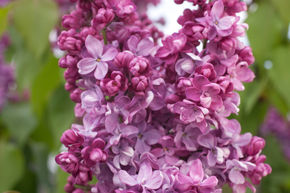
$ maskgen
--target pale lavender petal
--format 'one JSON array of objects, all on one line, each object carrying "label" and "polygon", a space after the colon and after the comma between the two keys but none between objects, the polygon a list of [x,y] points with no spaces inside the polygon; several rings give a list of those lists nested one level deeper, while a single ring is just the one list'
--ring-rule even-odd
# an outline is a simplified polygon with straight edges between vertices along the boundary
[{"label": "pale lavender petal", "polygon": [[198,159],[193,161],[191,166],[190,169],[189,173],[191,178],[192,178],[194,184],[198,184],[203,180],[204,176],[204,171],[202,166],[202,162]]},{"label": "pale lavender petal", "polygon": [[84,58],[80,60],[77,65],[78,69],[79,69],[78,72],[83,75],[88,74],[94,70],[96,68],[97,64],[96,60],[93,58]]},{"label": "pale lavender petal", "polygon": [[140,130],[136,127],[129,125],[128,126],[121,128],[121,133],[125,136],[137,135],[139,131]]},{"label": "pale lavender petal", "polygon": [[224,11],[224,5],[222,0],[219,0],[215,2],[211,10],[211,16],[215,17],[216,18],[220,18],[222,15]]},{"label": "pale lavender petal", "polygon": [[224,17],[218,21],[218,26],[220,30],[227,30],[231,28],[235,21],[235,17],[231,16],[228,16]]},{"label": "pale lavender petal", "polygon": [[146,56],[150,55],[151,52],[154,46],[154,43],[148,38],[144,38],[146,39],[142,39],[138,44],[137,49],[137,55]]},{"label": "pale lavender petal", "polygon": [[159,188],[162,184],[163,180],[163,176],[161,172],[159,171],[154,171],[152,175],[151,175],[149,179],[148,178],[145,185],[144,185],[146,188],[154,190]]},{"label": "pale lavender petal", "polygon": [[147,162],[144,162],[141,164],[137,178],[137,182],[140,184],[142,184],[146,181],[149,180],[149,181],[153,178],[151,177],[152,173],[152,169],[149,162],[145,161]]},{"label": "pale lavender petal", "polygon": [[125,171],[124,170],[120,170],[118,174],[119,177],[121,182],[122,182],[130,186],[134,186],[137,185],[137,181],[130,175]]},{"label": "pale lavender petal", "polygon": [[95,58],[95,59],[100,58],[103,52],[103,45],[101,41],[94,37],[90,35],[88,35],[88,37],[86,39],[85,44],[88,51],[91,55],[91,56]]},{"label": "pale lavender petal", "polygon": [[206,147],[210,149],[214,147],[215,143],[215,139],[213,135],[209,134],[205,134],[207,135],[202,135],[198,137],[198,140],[197,140],[200,145]]},{"label": "pale lavender petal", "polygon": [[140,39],[139,37],[138,39],[138,37],[134,35],[132,36],[128,39],[127,43],[129,50],[135,53],[137,48],[137,45]]},{"label": "pale lavender petal", "polygon": [[113,60],[118,53],[118,50],[116,48],[112,47],[107,50],[105,52],[101,58],[101,60],[107,62],[105,61],[109,61]]},{"label": "pale lavender petal", "polygon": [[106,75],[108,71],[108,64],[104,62],[98,62],[97,65],[96,69],[94,73],[94,77],[99,80],[103,79]]},{"label": "pale lavender petal", "polygon": [[202,187],[215,188],[213,187],[217,186],[218,182],[218,179],[214,176],[212,176],[208,178],[203,181],[200,185]]},{"label": "pale lavender petal", "polygon": [[243,176],[239,170],[233,169],[229,172],[229,179],[230,179],[232,183],[237,184],[244,184],[245,180],[244,176]]}]

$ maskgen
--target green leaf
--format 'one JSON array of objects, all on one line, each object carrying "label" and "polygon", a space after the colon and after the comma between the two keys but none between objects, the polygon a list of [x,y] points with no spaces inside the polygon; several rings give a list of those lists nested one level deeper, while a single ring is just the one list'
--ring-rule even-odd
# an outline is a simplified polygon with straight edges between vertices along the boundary
[{"label": "green leaf", "polygon": [[49,153],[49,148],[44,143],[40,142],[32,142],[29,144],[32,152],[32,163],[34,167],[34,170],[37,176],[38,182],[38,188],[42,190],[44,192],[52,192],[53,187],[52,186],[53,181],[52,174],[49,169],[48,167],[49,157],[50,151]]},{"label": "green leaf", "polygon": [[49,100],[49,98],[52,94],[55,89],[57,88],[61,81],[61,79],[59,71],[60,70],[57,64],[57,60],[54,56],[50,56],[47,63],[41,71],[37,76],[33,82],[32,88],[31,91],[31,100],[33,107],[33,108],[39,117],[41,116],[46,105]]},{"label": "green leaf", "polygon": [[272,3],[278,11],[282,18],[285,22],[288,26],[288,24],[290,21],[290,14],[289,10],[290,6],[290,1],[288,0],[271,0]]},{"label": "green leaf", "polygon": [[67,183],[67,179],[69,175],[69,174],[63,171],[62,169],[58,168],[56,179],[56,192],[59,193],[63,193],[64,191],[64,187]]},{"label": "green leaf", "polygon": [[266,78],[262,78],[264,79],[258,79],[251,83],[246,83],[245,85],[245,89],[244,91],[240,93],[241,97],[241,104],[240,109],[244,109],[245,113],[250,113],[257,102],[262,93],[266,86],[268,81]]},{"label": "green leaf", "polygon": [[246,22],[250,25],[249,30],[247,34],[252,48],[253,48],[253,52],[257,62],[262,66],[264,65],[264,61],[268,59],[271,54],[272,50],[278,45],[279,45],[283,38],[282,37],[283,23],[277,15],[275,11],[270,3],[266,1],[261,1],[258,5],[257,11],[253,12],[249,12],[248,18]]},{"label": "green leaf", "polygon": [[12,139],[16,140],[18,143],[22,145],[27,139],[31,133],[35,128],[37,123],[35,118],[28,103],[25,103],[21,104],[10,104],[6,106],[1,114],[1,119],[8,129]]},{"label": "green leaf", "polygon": [[58,10],[56,5],[54,1],[48,0],[19,0],[14,10],[14,21],[17,29],[22,35],[27,46],[34,55],[38,58],[41,56],[49,45],[49,41],[48,37],[50,32],[56,24],[58,19]]},{"label": "green leaf", "polygon": [[0,8],[0,37],[5,30],[6,30],[7,24],[7,18],[9,11],[11,7],[10,6],[6,6],[8,7]]},{"label": "green leaf", "polygon": [[271,83],[267,85],[267,88],[265,92],[265,95],[268,101],[272,105],[285,117],[286,117],[289,112],[289,109],[286,101],[282,95],[281,97],[281,95],[272,84],[273,83]]},{"label": "green leaf", "polygon": [[290,84],[289,77],[290,67],[289,63],[290,59],[290,46],[286,47],[285,45],[284,47],[280,47],[276,49],[275,50],[272,54],[273,60],[272,59],[273,65],[273,66],[269,71],[269,75],[272,83],[275,88],[281,95],[286,101],[288,105],[288,108],[290,108],[290,87],[289,82]]},{"label": "green leaf", "polygon": [[242,108],[238,116],[235,116],[236,119],[239,120],[240,123],[242,127],[242,131],[243,133],[247,132],[251,132],[253,135],[257,135],[258,133],[258,131],[262,123],[267,112],[268,106],[268,104],[263,101],[258,101],[253,107],[251,111],[249,112],[245,112],[244,108],[243,110]]},{"label": "green leaf", "polygon": [[56,147],[59,148],[60,145],[59,140],[63,132],[70,127],[74,117],[74,103],[70,100],[68,92],[64,90],[63,85],[61,85],[53,94],[48,104],[48,119],[51,124],[52,134],[53,132]]},{"label": "green leaf", "polygon": [[16,83],[18,91],[19,90],[28,89],[26,88],[31,88],[32,82],[43,66],[43,60],[41,59],[36,59],[35,55],[30,52],[25,46],[23,40],[23,39],[19,31],[16,30],[13,26],[9,26],[9,34],[11,41],[11,45],[8,50],[8,54],[13,61],[15,65]]},{"label": "green leaf", "polygon": [[23,173],[24,165],[23,155],[21,154],[20,150],[15,147],[15,146],[4,141],[0,141],[0,188],[0,192],[3,192],[8,190],[14,186],[21,177]]}]

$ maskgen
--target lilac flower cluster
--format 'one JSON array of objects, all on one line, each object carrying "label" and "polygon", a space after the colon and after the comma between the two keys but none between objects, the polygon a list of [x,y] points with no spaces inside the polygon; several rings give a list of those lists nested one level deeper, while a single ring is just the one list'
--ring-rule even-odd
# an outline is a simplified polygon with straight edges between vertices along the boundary
[{"label": "lilac flower cluster", "polygon": [[290,134],[290,119],[286,120],[274,107],[270,107],[268,111],[263,124],[260,129],[263,136],[270,135],[268,134],[273,134],[278,140],[284,152],[285,157],[289,160],[290,160],[290,140],[289,142]]},{"label": "lilac flower cluster", "polygon": [[5,61],[5,58],[4,53],[6,49],[6,48],[9,44],[9,38],[7,35],[3,35],[0,40],[0,112],[3,107],[9,96],[9,91],[11,87],[14,83],[14,71],[11,65],[7,65]]},{"label": "lilac flower cluster", "polygon": [[[254,185],[259,184],[262,178],[271,172],[271,167],[265,163],[266,157],[260,153],[265,145],[265,141],[248,133],[242,135],[239,121],[226,119],[233,113],[238,113],[239,99],[238,92],[244,89],[243,82],[251,82],[255,76],[248,66],[255,62],[250,47],[243,45],[238,38],[244,35],[248,25],[239,23],[237,13],[246,10],[245,2],[237,0],[186,0],[192,3],[192,8],[184,10],[183,15],[179,17],[178,22],[182,27],[179,31],[163,39],[161,45],[157,44],[163,35],[153,24],[142,10],[147,10],[143,0],[96,0],[92,1],[78,0],[74,11],[63,17],[62,24],[67,30],[61,33],[58,40],[59,47],[68,53],[58,61],[61,68],[66,68],[64,75],[66,82],[65,88],[70,92],[70,98],[76,103],[75,112],[78,122],[62,134],[61,141],[68,150],[56,156],[56,161],[63,170],[71,174],[65,187],[66,192],[80,193],[84,192],[117,193],[221,193],[223,185],[227,184],[237,193],[244,193],[248,186],[255,193]],[[91,183],[94,177],[98,180],[96,184]],[[175,0],[178,5],[184,0]],[[153,3],[157,1],[145,1]]]}]

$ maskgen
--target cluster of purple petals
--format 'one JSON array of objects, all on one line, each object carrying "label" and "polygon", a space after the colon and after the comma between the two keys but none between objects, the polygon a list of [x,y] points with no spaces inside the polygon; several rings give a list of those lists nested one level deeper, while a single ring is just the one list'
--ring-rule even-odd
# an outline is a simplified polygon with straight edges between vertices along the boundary
[{"label": "cluster of purple petals", "polygon": [[[70,98],[76,103],[75,112],[78,121],[62,134],[61,141],[68,150],[56,155],[56,161],[63,170],[71,174],[65,187],[66,192],[81,193],[85,192],[104,193],[219,193],[227,183],[235,193],[244,193],[248,187],[255,193],[254,185],[259,184],[262,178],[271,172],[271,167],[265,163],[266,157],[260,153],[266,144],[264,140],[249,133],[241,134],[239,121],[226,119],[233,113],[238,113],[240,100],[238,92],[244,89],[243,82],[251,82],[255,77],[249,67],[254,61],[251,48],[245,45],[238,39],[245,34],[247,24],[240,24],[237,13],[246,10],[246,4],[239,0],[186,0],[192,3],[192,8],[184,10],[183,15],[179,17],[178,22],[182,27],[179,31],[165,38],[143,11],[148,5],[141,0],[77,0],[75,10],[63,17],[62,24],[68,30],[62,31],[58,39],[58,47],[67,53],[59,62],[59,66],[66,69],[64,76],[66,80],[65,89],[70,92]],[[178,5],[184,0],[175,0]],[[162,45],[157,44],[162,37]],[[97,179],[97,183],[92,184],[93,179]],[[154,4],[158,1],[145,1]]]},{"label": "cluster of purple petals", "polygon": [[9,39],[7,35],[3,35],[0,40],[0,112],[3,107],[9,96],[9,91],[11,87],[14,83],[14,71],[11,65],[6,64],[5,59],[4,53],[6,49],[9,44]]},{"label": "cluster of purple petals", "polygon": [[269,108],[269,109],[264,121],[263,125],[261,127],[261,132],[263,136],[266,136],[270,134],[274,135],[278,140],[283,150],[285,156],[289,161],[290,159],[290,140],[289,142],[290,134],[290,120],[286,120],[274,107]]}]

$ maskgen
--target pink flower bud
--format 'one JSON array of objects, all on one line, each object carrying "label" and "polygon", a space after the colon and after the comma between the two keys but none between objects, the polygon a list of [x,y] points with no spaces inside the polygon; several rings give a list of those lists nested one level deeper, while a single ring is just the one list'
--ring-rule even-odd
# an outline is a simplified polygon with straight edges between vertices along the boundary
[{"label": "pink flower bud", "polygon": [[260,138],[261,137],[254,136],[252,139],[251,143],[248,146],[247,153],[250,155],[255,155],[261,151],[264,147],[265,146],[265,142],[264,139]]},{"label": "pink flower bud", "polygon": [[69,147],[77,147],[81,146],[84,140],[82,137],[77,134],[71,129],[67,130],[62,134],[60,141],[66,146]]},{"label": "pink flower bud", "polygon": [[139,76],[138,75],[147,73],[149,70],[149,61],[145,58],[141,56],[137,56],[139,57],[136,57],[130,62],[128,67],[130,72],[135,76]]},{"label": "pink flower bud", "polygon": [[74,90],[70,95],[71,100],[77,103],[80,103],[81,101],[80,94],[81,96],[82,90],[78,88]]},{"label": "pink flower bud", "polygon": [[249,65],[253,64],[255,60],[253,55],[252,50],[250,47],[247,46],[241,50],[239,54],[239,58],[240,57],[242,61],[246,61],[248,64]]},{"label": "pink flower bud", "polygon": [[92,24],[95,28],[100,29],[102,29],[113,20],[115,16],[113,11],[112,9],[108,9],[100,8],[98,11],[97,15],[94,18],[92,22]]},{"label": "pink flower bud", "polygon": [[123,73],[119,71],[113,71],[110,76],[110,78],[106,78],[102,80],[101,79],[100,85],[103,91],[110,96],[112,96],[116,95],[119,91],[120,90],[124,91],[127,90],[128,86],[128,82],[127,78],[123,75]]},{"label": "pink flower bud", "polygon": [[131,79],[133,89],[138,92],[141,91],[145,91],[145,90],[148,86],[148,81],[147,77],[143,76],[138,76],[140,77],[133,77],[132,80]]},{"label": "pink flower bud", "polygon": [[59,164],[62,169],[67,172],[72,174],[76,174],[78,172],[79,166],[79,160],[76,156],[71,153],[67,152],[65,152],[57,155],[55,159],[56,163]]},{"label": "pink flower bud", "polygon": [[117,53],[119,54],[115,57],[114,62],[115,65],[120,68],[127,67],[134,57],[134,54],[132,52],[128,51],[124,51],[119,53]]}]

